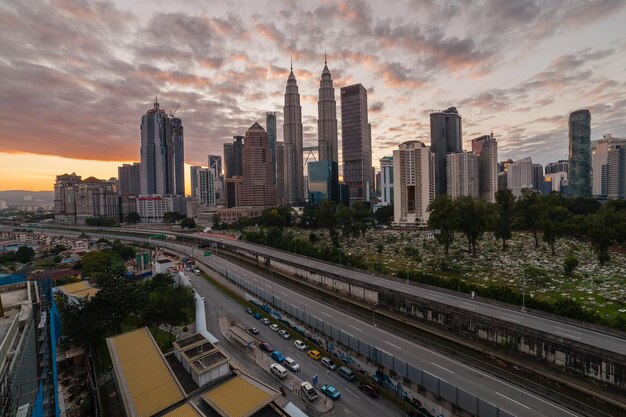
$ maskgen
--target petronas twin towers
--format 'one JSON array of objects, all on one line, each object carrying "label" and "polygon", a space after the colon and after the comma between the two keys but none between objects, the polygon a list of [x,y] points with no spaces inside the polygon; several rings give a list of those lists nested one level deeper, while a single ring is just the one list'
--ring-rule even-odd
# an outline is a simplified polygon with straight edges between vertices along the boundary
[{"label": "petronas twin towers", "polygon": [[[295,205],[303,203],[305,198],[304,192],[305,188],[303,172],[303,132],[300,99],[296,78],[291,67],[286,86],[284,110],[284,123],[283,127],[285,154],[285,198],[287,204]],[[320,82],[318,108],[318,152],[320,161],[331,161],[338,162],[338,151],[336,105],[333,82],[325,58],[325,63],[322,73]]]}]

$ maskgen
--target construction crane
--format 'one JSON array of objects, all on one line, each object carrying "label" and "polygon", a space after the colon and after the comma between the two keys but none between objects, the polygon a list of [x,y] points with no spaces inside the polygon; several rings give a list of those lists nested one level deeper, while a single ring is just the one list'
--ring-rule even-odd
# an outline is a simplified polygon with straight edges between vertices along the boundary
[{"label": "construction crane", "polygon": [[175,115],[181,104],[179,102],[173,112],[170,112],[169,115],[171,118],[175,117]]}]

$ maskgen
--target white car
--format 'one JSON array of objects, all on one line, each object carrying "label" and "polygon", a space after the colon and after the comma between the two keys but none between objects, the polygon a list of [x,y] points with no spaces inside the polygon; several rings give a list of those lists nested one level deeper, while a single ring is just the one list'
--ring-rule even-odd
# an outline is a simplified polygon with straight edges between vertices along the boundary
[{"label": "white car", "polygon": [[260,322],[264,324],[265,325],[270,325],[271,321],[267,318],[264,318],[260,319]]},{"label": "white car", "polygon": [[275,331],[275,332],[279,330],[279,328],[277,324],[273,324],[268,327],[273,331]]},{"label": "white car", "polygon": [[294,346],[298,349],[302,351],[306,350],[307,348],[306,344],[305,344],[300,340],[295,340],[294,342]]},{"label": "white car", "polygon": [[284,330],[279,330],[278,334],[286,340],[290,338],[290,336],[288,332]]},{"label": "white car", "polygon": [[293,359],[289,357],[286,357],[283,362],[284,367],[285,366],[294,372],[297,372],[300,368],[299,364]]}]

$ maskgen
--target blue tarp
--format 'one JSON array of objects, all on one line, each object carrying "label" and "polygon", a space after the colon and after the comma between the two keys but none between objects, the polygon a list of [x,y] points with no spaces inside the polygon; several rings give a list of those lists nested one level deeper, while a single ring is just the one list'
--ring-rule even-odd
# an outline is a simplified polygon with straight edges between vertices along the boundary
[{"label": "blue tarp", "polygon": [[56,359],[57,355],[57,345],[60,335],[60,317],[55,300],[51,293],[50,322],[51,355],[53,384],[54,395],[55,413],[56,417],[60,417],[61,411],[59,405],[58,395],[57,368],[57,363]]},{"label": "blue tarp", "polygon": [[43,417],[43,384],[40,382],[39,388],[37,394],[33,408],[32,417]]},{"label": "blue tarp", "polygon": [[26,274],[0,274],[0,286],[7,285],[24,282],[26,281]]}]

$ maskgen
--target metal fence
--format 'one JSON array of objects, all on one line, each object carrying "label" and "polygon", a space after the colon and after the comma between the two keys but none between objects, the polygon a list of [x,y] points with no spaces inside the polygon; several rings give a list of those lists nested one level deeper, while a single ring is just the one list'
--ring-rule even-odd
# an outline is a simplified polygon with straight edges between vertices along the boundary
[{"label": "metal fence", "polygon": [[264,289],[254,285],[243,277],[222,267],[216,267],[216,271],[237,285],[272,305],[286,314],[295,318],[353,351],[386,368],[393,371],[399,376],[407,379],[428,391],[456,406],[478,417],[516,417],[506,411],[468,392],[408,363],[401,360],[381,349],[364,342],[353,335],[340,329],[334,327],[312,314],[307,313],[302,309],[281,299]]}]

